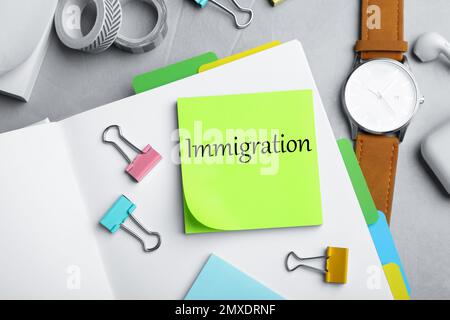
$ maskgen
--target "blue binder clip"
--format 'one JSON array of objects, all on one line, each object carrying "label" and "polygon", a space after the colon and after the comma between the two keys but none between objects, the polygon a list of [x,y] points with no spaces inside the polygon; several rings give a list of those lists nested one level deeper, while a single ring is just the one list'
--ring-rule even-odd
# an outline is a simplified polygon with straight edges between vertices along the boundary
[{"label": "blue binder clip", "polygon": [[248,27],[252,21],[253,19],[254,14],[252,9],[243,7],[243,6],[238,3],[237,0],[231,0],[234,4],[239,10],[240,11],[248,14],[249,18],[247,22],[243,24],[239,23],[238,19],[236,15],[232,10],[220,3],[215,0],[194,0],[196,4],[198,4],[202,9],[206,6],[209,1],[225,11],[233,17],[236,25],[238,29],[242,29]]},{"label": "blue binder clip", "polygon": [[[121,229],[125,231],[140,242],[145,252],[151,252],[156,250],[160,247],[161,243],[161,237],[159,233],[147,230],[131,213],[136,209],[136,205],[126,197],[122,194],[116,201],[113,205],[106,213],[100,221],[100,224],[112,233],[114,233]],[[124,225],[125,221],[129,218],[143,231],[148,235],[157,237],[157,244],[153,247],[147,247],[144,240],[140,237],[133,231]]]}]

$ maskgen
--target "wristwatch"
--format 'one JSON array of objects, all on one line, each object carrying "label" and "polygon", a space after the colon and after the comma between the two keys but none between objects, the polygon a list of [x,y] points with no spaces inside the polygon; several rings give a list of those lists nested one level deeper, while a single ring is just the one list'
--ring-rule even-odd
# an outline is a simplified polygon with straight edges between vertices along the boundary
[{"label": "wristwatch", "polygon": [[356,56],[352,71],[345,82],[342,92],[342,104],[350,122],[352,137],[356,141],[355,148],[356,155],[377,208],[385,214],[390,223],[399,145],[403,139],[409,123],[424,100],[419,91],[417,83],[404,54],[408,49],[408,44],[404,39],[403,13],[404,5],[404,0],[362,0],[362,17],[361,38],[355,45]]}]

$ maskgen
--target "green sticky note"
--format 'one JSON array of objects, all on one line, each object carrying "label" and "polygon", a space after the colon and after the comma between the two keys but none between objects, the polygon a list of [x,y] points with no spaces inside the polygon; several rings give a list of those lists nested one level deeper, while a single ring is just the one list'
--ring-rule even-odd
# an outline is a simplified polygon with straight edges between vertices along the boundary
[{"label": "green sticky note", "polygon": [[363,174],[358,163],[355,153],[353,149],[352,144],[348,139],[342,139],[338,141],[338,145],[348,173],[354,189],[367,224],[370,225],[376,222],[379,216],[378,211],[375,205],[367,185]]},{"label": "green sticky note", "polygon": [[307,226],[314,226],[322,224],[322,213],[317,150],[314,118],[313,95],[311,90],[293,91],[223,96],[188,98],[178,99],[178,118],[180,133],[180,149],[184,205],[185,233],[194,233]]},{"label": "green sticky note", "polygon": [[197,74],[199,69],[202,65],[210,63],[218,59],[215,53],[209,52],[162,68],[136,76],[132,82],[132,86],[136,94],[144,92],[190,76]]}]

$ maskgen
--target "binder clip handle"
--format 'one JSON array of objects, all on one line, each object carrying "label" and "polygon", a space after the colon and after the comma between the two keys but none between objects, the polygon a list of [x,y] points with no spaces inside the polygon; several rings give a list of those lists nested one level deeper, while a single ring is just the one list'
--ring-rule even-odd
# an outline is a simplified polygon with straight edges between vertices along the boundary
[{"label": "binder clip handle", "polygon": [[149,230],[142,225],[134,216],[130,214],[129,217],[137,226],[149,236],[153,236],[157,238],[157,242],[155,246],[151,247],[147,247],[145,241],[133,231],[127,227],[123,224],[119,227],[122,229],[140,242],[145,253],[156,251],[160,246],[161,244],[161,237],[160,233],[152,231]]},{"label": "binder clip handle", "polygon": [[138,154],[142,154],[142,151],[127,139],[123,136],[121,128],[119,125],[109,125],[103,132],[102,137],[102,141],[107,144],[111,144],[124,158],[131,165],[132,161],[128,155],[121,149],[117,143],[111,140],[109,140],[105,137],[110,130],[115,129],[118,131],[118,135],[121,140]]},{"label": "binder clip handle", "polygon": [[[322,259],[326,259],[329,257],[325,256],[308,257],[304,258],[300,257],[297,255],[292,251],[286,256],[285,262],[285,266],[287,270],[287,271],[292,272],[300,268],[304,268],[324,274],[326,274],[328,270],[325,270],[313,267],[307,264],[303,263],[304,261]],[[292,257],[301,263],[298,264],[294,267],[290,267],[289,264],[290,257]]]},{"label": "binder clip handle", "polygon": [[221,3],[215,0],[194,0],[197,4],[201,6],[202,8],[205,7],[208,2],[209,1],[228,13],[232,16],[235,22],[235,24],[238,29],[242,29],[248,27],[251,23],[253,19],[254,15],[254,13],[252,9],[243,7],[237,0],[231,0],[234,4],[241,12],[246,13],[249,15],[248,21],[244,23],[240,23],[237,16],[236,15],[233,11]]}]

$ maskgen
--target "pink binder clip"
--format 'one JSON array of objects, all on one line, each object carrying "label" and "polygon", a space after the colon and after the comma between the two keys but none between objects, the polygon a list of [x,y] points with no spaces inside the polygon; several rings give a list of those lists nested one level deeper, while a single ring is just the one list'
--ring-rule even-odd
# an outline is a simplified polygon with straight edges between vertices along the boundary
[{"label": "pink binder clip", "polygon": [[[141,150],[138,148],[123,136],[121,130],[120,126],[116,125],[111,125],[104,130],[102,138],[104,143],[110,144],[114,146],[126,160],[129,164],[125,170],[133,179],[139,182],[152,170],[161,159],[161,155],[154,149],[149,145],[145,146],[145,148]],[[106,135],[109,130],[115,128],[113,129],[117,129],[119,137],[122,141],[132,149],[138,153],[133,162],[124,151],[113,141],[106,139]]]}]

